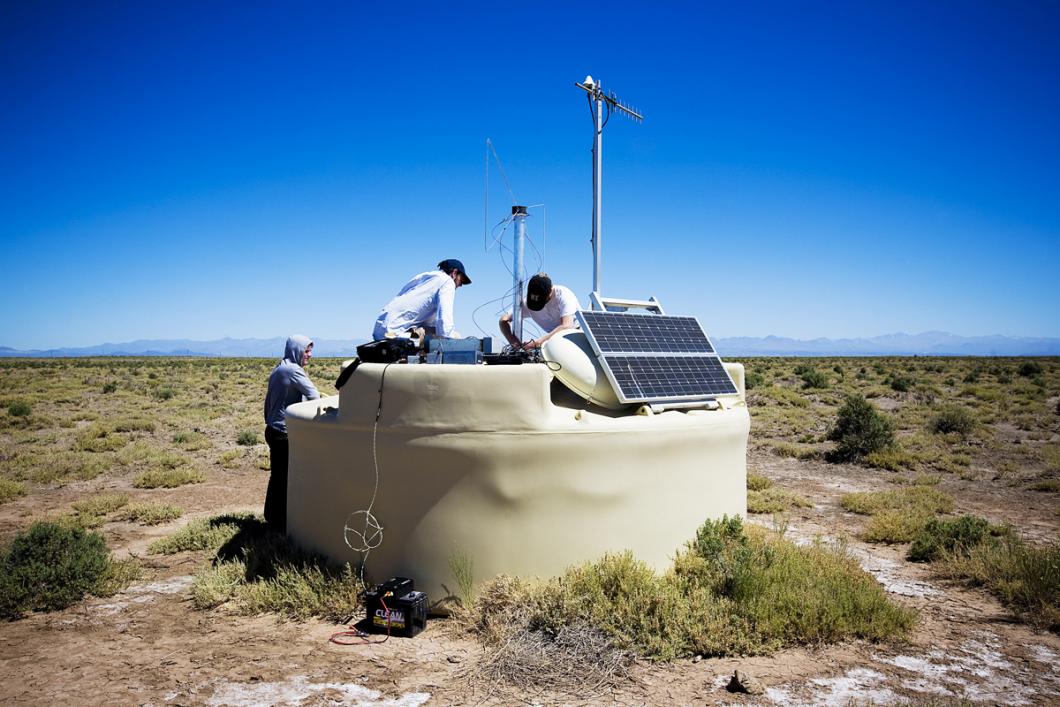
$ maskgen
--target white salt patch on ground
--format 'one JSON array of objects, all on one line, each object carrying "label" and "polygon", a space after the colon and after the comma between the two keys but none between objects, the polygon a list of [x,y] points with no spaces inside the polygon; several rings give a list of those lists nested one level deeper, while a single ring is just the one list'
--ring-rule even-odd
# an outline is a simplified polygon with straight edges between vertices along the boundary
[{"label": "white salt patch on ground", "polygon": [[382,699],[382,693],[357,684],[329,683],[310,683],[305,676],[295,676],[284,682],[230,683],[218,686],[206,704],[253,707],[258,705],[297,704],[308,698],[327,693],[345,704],[355,707],[419,707],[430,699],[429,693],[409,693],[396,698]]},{"label": "white salt patch on ground", "polygon": [[729,684],[732,679],[732,674],[723,674],[715,677],[711,686],[716,690],[724,688]]},{"label": "white salt patch on ground", "polygon": [[93,609],[99,613],[106,615],[113,615],[123,610],[127,606],[127,602],[121,602],[117,603],[111,603],[95,605]]},{"label": "white salt patch on ground", "polygon": [[887,592],[902,596],[915,597],[924,597],[942,594],[929,583],[903,578],[898,576],[900,564],[885,558],[877,557],[866,551],[856,548],[850,548],[849,552],[858,562],[861,567],[874,576]]},{"label": "white salt patch on ground", "polygon": [[1055,666],[1057,662],[1058,658],[1057,654],[1047,647],[1039,645],[1029,647],[1029,649],[1033,659],[1038,662],[1046,664],[1050,666]]},{"label": "white salt patch on ground", "polygon": [[816,694],[808,699],[796,697],[784,689],[767,688],[766,695],[774,703],[788,705],[809,705],[827,707],[842,707],[852,702],[865,702],[887,704],[896,701],[897,695],[888,688],[879,685],[886,679],[883,674],[866,668],[855,668],[840,676],[833,678],[814,679],[809,682],[816,688]]},{"label": "white salt patch on ground", "polygon": [[122,593],[137,593],[150,592],[162,594],[175,594],[190,588],[194,582],[194,577],[190,575],[172,577],[168,580],[139,585],[131,585]]},{"label": "white salt patch on ground", "polygon": [[[878,660],[915,674],[920,677],[903,682],[903,686],[914,691],[957,696],[964,699],[1016,705],[1028,704],[1044,695],[1060,694],[1042,683],[1040,675],[1021,667],[1014,666],[998,649],[1001,645],[1000,639],[994,634],[982,634],[983,641],[971,640],[959,648],[951,651],[933,650],[922,656],[873,657]],[[1060,687],[1060,679],[1053,675],[1048,679],[1056,686]]]},{"label": "white salt patch on ground", "polygon": [[114,602],[96,605],[92,608],[103,615],[112,615],[120,612],[127,608],[131,603],[142,604],[153,602],[158,594],[176,594],[186,590],[192,586],[194,579],[191,575],[172,577],[171,579],[152,583],[130,585],[117,596],[121,599]]}]

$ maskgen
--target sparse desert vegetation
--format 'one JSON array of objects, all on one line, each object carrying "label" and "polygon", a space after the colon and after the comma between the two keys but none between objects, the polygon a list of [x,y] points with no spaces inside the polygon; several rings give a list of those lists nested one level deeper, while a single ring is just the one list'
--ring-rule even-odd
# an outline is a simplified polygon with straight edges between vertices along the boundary
[{"label": "sparse desert vegetation", "polygon": [[[1003,631],[1059,631],[1057,531],[1060,520],[1060,362],[1055,359],[858,358],[800,359],[746,358],[751,427],[747,521],[708,522],[665,572],[654,572],[632,555],[619,553],[595,559],[552,580],[474,577],[474,558],[453,556],[451,564],[462,609],[421,640],[471,642],[466,663],[444,663],[462,679],[595,695],[644,670],[680,671],[693,655],[716,661],[772,652],[791,662],[791,650],[824,651],[835,641],[854,649],[858,666],[894,652],[921,632],[965,631],[941,618],[971,601],[977,608],[963,622],[973,627],[984,607],[1021,623],[1006,623]],[[189,628],[202,620],[236,642],[255,613],[299,621],[312,616],[335,622],[358,616],[357,571],[328,564],[265,529],[258,516],[269,466],[261,435],[261,402],[272,360],[146,359],[0,360],[0,550],[20,557],[60,545],[83,548],[84,565],[73,563],[68,593],[36,599],[4,582],[5,617],[24,617],[5,627],[30,642],[42,611],[79,612],[128,585],[138,571],[165,582],[187,575],[182,593],[167,605],[165,619],[200,647],[214,640]],[[956,605],[894,593],[865,557],[878,556],[943,593],[962,592]],[[337,362],[317,359],[308,371],[324,395],[332,391]],[[290,641],[313,641],[294,623]],[[143,601],[144,620],[154,624],[152,602]],[[282,657],[284,645],[260,649]]]}]

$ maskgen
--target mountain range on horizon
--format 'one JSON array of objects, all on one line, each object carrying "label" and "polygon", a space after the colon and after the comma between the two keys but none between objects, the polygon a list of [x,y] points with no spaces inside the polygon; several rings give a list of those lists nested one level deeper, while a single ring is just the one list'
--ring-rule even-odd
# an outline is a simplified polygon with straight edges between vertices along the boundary
[{"label": "mountain range on horizon", "polygon": [[[1060,338],[1036,337],[1010,337],[998,335],[967,337],[939,331],[930,331],[917,334],[896,333],[867,338],[819,338],[805,340],[774,336],[756,337],[720,337],[713,340],[716,348],[723,357],[765,356],[874,356],[897,355],[965,356],[1060,356]],[[0,347],[0,357],[52,358],[57,357],[122,356],[280,357],[286,337],[234,339],[227,337],[219,340],[201,341],[183,339],[163,340],[139,340],[122,343],[106,343],[93,346],[26,350]],[[314,354],[323,357],[352,357],[364,339],[323,339],[315,339]],[[500,337],[494,337],[494,345],[500,345]]]}]

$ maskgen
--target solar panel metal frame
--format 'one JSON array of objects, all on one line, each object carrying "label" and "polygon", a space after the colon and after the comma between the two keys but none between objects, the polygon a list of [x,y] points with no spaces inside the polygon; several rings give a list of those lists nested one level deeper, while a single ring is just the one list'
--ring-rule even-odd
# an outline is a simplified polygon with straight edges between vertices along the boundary
[{"label": "solar panel metal frame", "polygon": [[[579,310],[576,316],[620,402],[625,403],[652,403],[710,401],[721,395],[738,394],[738,389],[726,370],[711,341],[696,318],[654,314],[633,314],[622,312]],[[699,377],[691,381],[698,389],[694,392],[682,392],[680,384],[666,385],[659,378],[667,362],[673,367],[700,367]],[[634,332],[632,345],[622,345],[621,336],[611,331],[605,333],[596,329],[603,319],[626,318],[624,324],[646,325],[643,332]],[[677,325],[670,330],[685,328],[678,333],[687,334],[694,323],[691,339],[676,336],[667,341],[651,334],[670,323]],[[660,394],[652,395],[630,395],[623,384],[628,377],[638,389],[643,385]],[[644,368],[658,367],[654,380],[638,380],[632,368],[634,364],[642,374]],[[627,372],[613,370],[616,366],[626,364]],[[712,382],[705,384],[703,375],[712,375]],[[689,381],[684,381],[683,389],[687,390]],[[667,393],[661,394],[660,388],[667,388]]]}]

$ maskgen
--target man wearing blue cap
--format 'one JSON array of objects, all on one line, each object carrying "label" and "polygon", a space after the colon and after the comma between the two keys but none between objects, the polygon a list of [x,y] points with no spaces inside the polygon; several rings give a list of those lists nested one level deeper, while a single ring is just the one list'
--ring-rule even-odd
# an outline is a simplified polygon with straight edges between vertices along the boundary
[{"label": "man wearing blue cap", "polygon": [[422,273],[413,277],[381,311],[374,325],[373,339],[378,340],[393,336],[401,336],[416,328],[423,328],[427,333],[437,337],[454,338],[458,335],[455,329],[453,306],[456,288],[472,282],[460,260],[448,259],[440,262],[435,270]]}]

